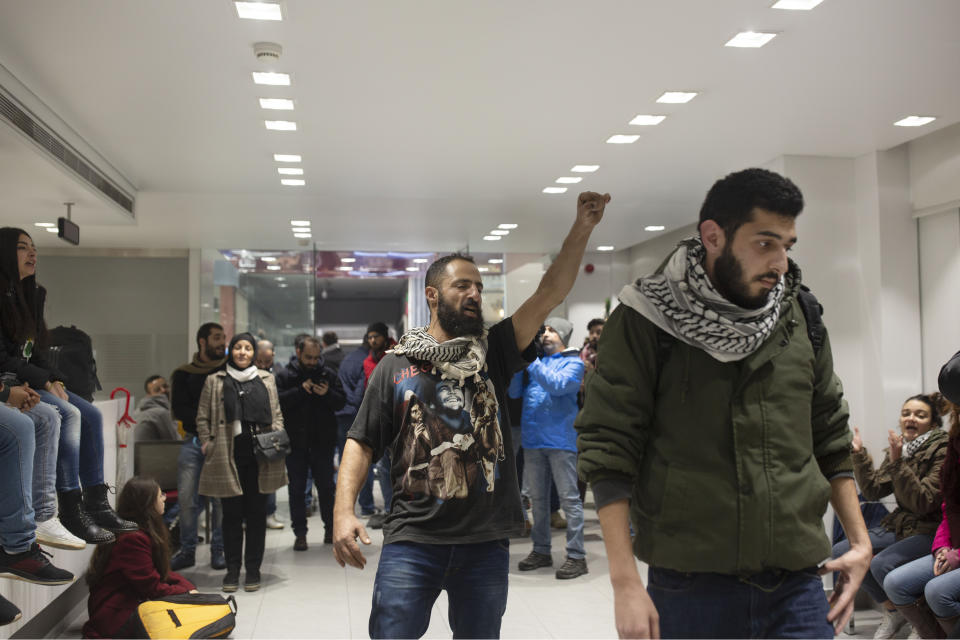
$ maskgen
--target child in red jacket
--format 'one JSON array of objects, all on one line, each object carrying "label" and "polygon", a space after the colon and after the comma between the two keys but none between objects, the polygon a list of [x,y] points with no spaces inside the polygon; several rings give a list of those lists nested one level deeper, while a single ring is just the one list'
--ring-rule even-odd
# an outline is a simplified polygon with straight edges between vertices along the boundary
[{"label": "child in red jacket", "polygon": [[89,620],[83,627],[84,638],[111,638],[122,637],[122,629],[141,602],[169,595],[196,592],[194,585],[170,569],[169,535],[162,518],[165,496],[154,479],[134,477],[125,484],[118,499],[118,513],[140,525],[138,531],[119,535],[117,542],[98,546],[93,555],[87,577],[90,593],[88,601]]}]

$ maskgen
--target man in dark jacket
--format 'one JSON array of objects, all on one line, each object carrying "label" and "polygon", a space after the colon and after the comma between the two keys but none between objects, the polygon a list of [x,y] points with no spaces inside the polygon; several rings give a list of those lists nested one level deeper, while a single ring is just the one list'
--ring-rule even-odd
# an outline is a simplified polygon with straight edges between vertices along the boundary
[{"label": "man in dark jacket", "polygon": [[333,457],[337,439],[337,420],[335,412],[344,406],[346,399],[340,382],[335,372],[324,364],[319,341],[313,336],[304,338],[296,349],[296,359],[277,373],[277,383],[285,427],[291,442],[291,451],[286,460],[289,480],[288,491],[293,532],[295,536],[294,550],[307,551],[307,526],[305,496],[308,468],[317,487],[320,513],[325,526],[324,544],[332,542],[333,507],[335,490],[333,475]]},{"label": "man in dark jacket", "polygon": [[[616,625],[620,637],[830,637],[850,619],[855,594],[869,566],[872,549],[859,507],[850,452],[849,414],[822,324],[811,339],[801,302],[801,271],[786,255],[797,240],[795,219],[804,206],[801,192],[790,180],[764,169],[748,169],[719,180],[710,190],[700,212],[699,235],[683,241],[658,272],[623,288],[618,305],[604,327],[596,371],[587,378],[584,408],[577,419],[580,476],[592,485],[614,586]],[[832,561],[822,519],[829,500],[845,530],[852,549]],[[839,586],[828,603],[818,573],[839,572]],[[632,556],[629,520],[634,524],[633,552],[649,565],[649,595]]]},{"label": "man in dark jacket", "polygon": [[322,355],[327,366],[338,372],[341,364],[345,357],[345,354],[339,343],[337,334],[331,330],[322,334],[321,338],[322,350]]},{"label": "man in dark jacket", "polygon": [[[198,495],[200,475],[205,459],[197,435],[196,417],[200,398],[207,376],[223,367],[225,362],[226,338],[222,327],[215,323],[205,323],[198,330],[196,336],[197,350],[192,361],[178,368],[171,377],[171,401],[173,416],[182,423],[185,437],[178,459],[178,501],[180,505],[181,550],[171,559],[171,569],[177,571],[194,565],[197,540],[197,523],[202,501]],[[223,553],[220,501],[212,498],[213,521],[211,547],[211,567],[222,570],[226,565]]]}]

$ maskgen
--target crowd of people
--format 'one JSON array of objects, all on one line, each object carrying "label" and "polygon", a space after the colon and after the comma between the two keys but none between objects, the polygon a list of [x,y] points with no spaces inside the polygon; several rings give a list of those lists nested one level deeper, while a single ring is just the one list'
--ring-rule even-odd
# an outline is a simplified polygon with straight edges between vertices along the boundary
[{"label": "crowd of people", "polygon": [[[621,637],[831,637],[847,622],[860,584],[885,612],[876,637],[893,637],[908,621],[919,638],[941,638],[960,627],[960,464],[960,352],[940,372],[940,394],[918,394],[906,399],[879,468],[853,428],[816,298],[802,285],[799,267],[789,258],[804,197],[791,181],[771,171],[750,168],[718,180],[704,199],[697,235],[682,241],[657,272],[625,286],[611,316],[590,321],[583,345],[571,347],[572,323],[551,314],[571,291],[592,230],[601,220],[610,195],[581,193],[571,229],[535,292],[511,316],[490,325],[483,321],[481,272],[468,254],[449,254],[429,265],[424,284],[431,322],[393,337],[383,321],[369,324],[361,347],[347,353],[333,332],[297,336],[289,363],[275,363],[273,343],[244,331],[230,336],[215,322],[198,328],[194,358],[166,378],[148,377],[138,415],[137,440],[181,440],[175,507],[153,479],[136,477],[125,483],[113,511],[103,477],[102,417],[91,403],[75,394],[45,358],[44,289],[36,283],[37,252],[29,235],[21,229],[0,228],[0,368],[0,474],[7,490],[0,499],[0,575],[43,584],[65,584],[74,576],[52,565],[40,544],[70,550],[98,544],[89,568],[88,637],[123,637],[139,602],[196,590],[179,572],[195,565],[199,514],[211,502],[211,567],[223,570],[222,591],[259,590],[266,529],[286,527],[276,512],[276,492],[286,485],[294,552],[307,552],[308,517],[315,499],[325,536],[339,565],[365,568],[369,528],[384,529],[368,627],[372,638],[421,637],[439,592],[447,591],[453,637],[498,637],[507,601],[510,539],[530,534],[534,548],[516,567],[523,572],[554,566],[550,526],[566,529],[566,546],[555,577],[565,581],[588,574],[584,534],[584,498],[588,482],[595,498],[614,592],[616,628]],[[897,507],[868,530],[860,506],[893,495]],[[821,520],[829,501],[845,533],[831,548]],[[834,573],[834,589],[828,599],[819,576]],[[20,615],[14,604],[3,601],[3,622]],[[179,548],[174,555],[168,530],[179,522]],[[640,579],[636,558],[650,565],[647,584]],[[374,502],[374,482],[379,482],[383,510]]]}]

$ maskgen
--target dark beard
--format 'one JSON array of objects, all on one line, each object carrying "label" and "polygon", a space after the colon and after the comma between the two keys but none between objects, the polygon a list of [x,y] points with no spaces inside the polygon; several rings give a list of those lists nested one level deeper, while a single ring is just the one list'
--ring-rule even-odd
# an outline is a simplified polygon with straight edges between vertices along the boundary
[{"label": "dark beard", "polygon": [[462,312],[458,312],[452,305],[448,305],[442,296],[438,297],[437,318],[441,328],[448,334],[456,337],[481,335],[484,327],[481,308],[477,308],[477,317],[472,317],[468,316]]},{"label": "dark beard", "polygon": [[739,262],[733,255],[728,243],[714,264],[715,288],[724,298],[740,307],[752,310],[762,308],[768,301],[770,291],[763,291],[757,295],[751,295],[748,284],[744,280],[743,271]]},{"label": "dark beard", "polygon": [[217,349],[207,346],[205,350],[204,354],[207,359],[211,361],[216,361],[221,359],[224,357],[224,353],[220,353]]}]

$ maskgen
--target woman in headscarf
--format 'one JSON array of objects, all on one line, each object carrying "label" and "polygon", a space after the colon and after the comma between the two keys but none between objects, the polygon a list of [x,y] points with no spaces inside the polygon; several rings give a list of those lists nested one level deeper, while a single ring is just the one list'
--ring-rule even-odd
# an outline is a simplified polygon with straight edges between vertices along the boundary
[{"label": "woman in headscarf", "polygon": [[264,552],[267,496],[287,484],[284,459],[268,461],[256,456],[254,441],[256,433],[284,429],[274,375],[256,367],[256,340],[250,333],[240,333],[230,340],[226,368],[207,377],[199,404],[197,418],[198,435],[206,459],[201,473],[199,494],[222,498],[223,519],[222,524],[227,571],[223,581],[223,591],[232,592],[238,589],[241,564],[245,567],[244,590],[254,591],[260,588],[260,568]]}]

